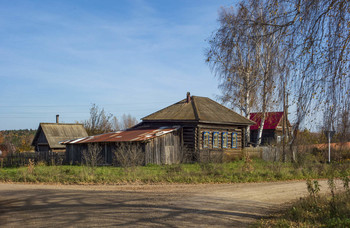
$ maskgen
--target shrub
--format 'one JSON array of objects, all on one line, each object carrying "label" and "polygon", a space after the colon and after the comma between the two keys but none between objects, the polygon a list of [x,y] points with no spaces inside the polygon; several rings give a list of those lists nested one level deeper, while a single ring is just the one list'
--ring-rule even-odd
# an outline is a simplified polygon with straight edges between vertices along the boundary
[{"label": "shrub", "polygon": [[115,165],[123,167],[133,167],[146,164],[145,163],[145,156],[140,145],[139,144],[127,143],[119,143],[113,151],[114,157],[114,161]]}]

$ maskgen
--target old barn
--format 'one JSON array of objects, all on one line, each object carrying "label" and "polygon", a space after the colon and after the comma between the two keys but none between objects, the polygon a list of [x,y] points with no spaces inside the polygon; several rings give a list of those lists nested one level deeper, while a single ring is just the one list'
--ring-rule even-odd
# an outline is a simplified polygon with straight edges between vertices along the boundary
[{"label": "old barn", "polygon": [[[135,161],[129,161],[143,165],[151,163],[154,164],[172,164],[182,162],[182,144],[179,127],[173,127],[148,128],[140,129],[130,129],[98,135],[86,137],[74,140],[69,140],[61,142],[64,145],[66,145],[66,158],[69,163],[73,164],[83,162],[84,156],[87,156],[88,150],[98,150],[90,152],[99,154],[98,163],[103,164],[121,163],[122,156],[126,156],[125,152],[130,154],[126,155],[128,159],[138,159]],[[96,145],[93,147],[89,147],[89,145]]]}]

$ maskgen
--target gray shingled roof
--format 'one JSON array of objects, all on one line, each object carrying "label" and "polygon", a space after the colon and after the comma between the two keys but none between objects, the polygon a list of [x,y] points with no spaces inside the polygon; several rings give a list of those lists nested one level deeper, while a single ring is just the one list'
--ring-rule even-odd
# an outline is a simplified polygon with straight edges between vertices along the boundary
[{"label": "gray shingled roof", "polygon": [[36,134],[34,138],[33,143],[34,144],[38,137],[41,129],[44,133],[49,144],[50,148],[65,148],[65,145],[63,145],[59,144],[60,141],[64,141],[66,140],[87,137],[88,135],[85,129],[82,124],[78,124],[50,123],[40,123],[40,125]]},{"label": "gray shingled roof", "polygon": [[214,123],[230,124],[251,125],[256,123],[242,116],[228,108],[206,97],[191,96],[191,100],[188,104],[186,99],[182,100],[174,104],[156,112],[147,116],[141,119],[144,121],[194,121]]}]

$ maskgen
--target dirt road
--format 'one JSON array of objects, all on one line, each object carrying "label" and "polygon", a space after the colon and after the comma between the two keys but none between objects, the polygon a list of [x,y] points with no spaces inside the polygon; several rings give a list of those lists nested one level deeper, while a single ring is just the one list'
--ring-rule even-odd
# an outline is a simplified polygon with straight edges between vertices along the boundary
[{"label": "dirt road", "polygon": [[[140,227],[144,226],[151,227],[221,227],[231,226],[243,227],[277,209],[285,203],[303,196],[307,194],[305,181],[295,181],[291,182],[232,184],[172,185],[134,185],[112,186],[81,186],[8,184],[0,183],[0,227],[93,227],[98,226],[109,227],[113,226]],[[326,181],[320,181],[322,192],[327,188]]]}]

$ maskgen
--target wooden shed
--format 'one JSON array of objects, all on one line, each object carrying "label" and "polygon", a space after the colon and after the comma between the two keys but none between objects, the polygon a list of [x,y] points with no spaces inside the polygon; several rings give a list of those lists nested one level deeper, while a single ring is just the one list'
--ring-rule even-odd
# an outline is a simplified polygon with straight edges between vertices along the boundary
[{"label": "wooden shed", "polygon": [[56,123],[40,123],[37,131],[31,145],[35,147],[35,151],[39,153],[61,152],[65,152],[66,146],[59,143],[61,141],[89,136],[86,131],[82,124],[80,124],[58,123],[58,117]]},{"label": "wooden shed", "polygon": [[[146,128],[142,129],[130,129],[98,135],[86,137],[74,140],[69,140],[61,142],[61,144],[66,145],[66,158],[69,163],[73,164],[77,163],[79,164],[83,162],[84,153],[87,154],[89,150],[98,150],[92,153],[98,152],[98,164],[105,164],[120,163],[122,158],[120,153],[116,152],[118,150],[125,150],[124,152],[129,153],[128,159],[136,159],[129,155],[132,153],[140,159],[137,163],[143,165],[151,163],[154,164],[167,164],[182,163],[182,145],[179,127],[173,127]],[[97,147],[92,147],[93,144]]]},{"label": "wooden shed", "polygon": [[256,123],[238,114],[232,110],[206,97],[192,96],[188,92],[186,98],[176,103],[143,118],[141,123],[133,127],[135,129],[140,129],[152,127],[168,126],[177,125],[181,127],[181,136],[184,147],[184,154],[188,162],[205,161],[221,161],[234,157],[241,156],[241,152],[244,145],[245,128]]}]

